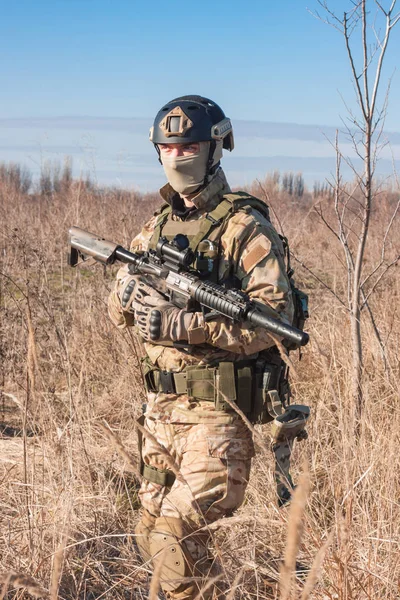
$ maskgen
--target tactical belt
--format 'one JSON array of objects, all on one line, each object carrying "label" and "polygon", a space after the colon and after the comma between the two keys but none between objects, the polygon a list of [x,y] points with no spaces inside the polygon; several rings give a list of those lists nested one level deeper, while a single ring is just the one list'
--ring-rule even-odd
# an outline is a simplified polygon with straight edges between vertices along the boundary
[{"label": "tactical belt", "polygon": [[249,413],[252,408],[252,383],[254,368],[254,361],[241,361],[236,363],[230,362],[220,362],[216,367],[204,366],[189,366],[182,372],[165,371],[154,368],[148,371],[145,375],[147,391],[152,392],[161,392],[169,394],[187,395],[197,401],[209,401],[214,403],[217,410],[228,411],[233,410],[229,403],[225,401],[225,397],[230,398],[244,413]]}]

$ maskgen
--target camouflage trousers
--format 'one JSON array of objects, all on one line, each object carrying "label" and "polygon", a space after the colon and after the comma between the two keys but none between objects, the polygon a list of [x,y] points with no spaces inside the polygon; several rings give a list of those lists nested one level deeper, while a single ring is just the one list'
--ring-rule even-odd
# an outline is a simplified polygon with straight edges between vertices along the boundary
[{"label": "camouflage trousers", "polygon": [[[205,423],[167,423],[147,417],[145,421],[145,428],[152,437],[143,436],[142,449],[142,459],[144,463],[158,469],[168,469],[167,455],[172,459],[179,474],[170,488],[144,479],[139,493],[141,502],[145,511],[147,524],[152,518],[154,527],[175,532],[179,529],[183,534],[179,542],[191,566],[190,572],[203,579],[210,577],[212,562],[209,550],[210,535],[206,526],[224,516],[229,516],[242,504],[250,472],[251,459],[254,455],[254,447],[250,431],[240,418],[235,416],[231,424]],[[190,588],[176,585],[174,589],[166,587],[171,598],[195,598],[200,586]],[[153,525],[146,525],[148,531]]]}]

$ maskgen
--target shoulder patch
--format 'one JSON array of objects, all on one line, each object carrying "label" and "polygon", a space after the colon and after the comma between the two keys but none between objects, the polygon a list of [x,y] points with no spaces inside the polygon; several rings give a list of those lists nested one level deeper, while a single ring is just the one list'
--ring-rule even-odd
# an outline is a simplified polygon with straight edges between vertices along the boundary
[{"label": "shoulder patch", "polygon": [[243,266],[243,270],[247,273],[253,270],[256,265],[264,258],[270,253],[271,247],[271,242],[265,235],[259,234],[249,243],[244,254],[241,261]]}]

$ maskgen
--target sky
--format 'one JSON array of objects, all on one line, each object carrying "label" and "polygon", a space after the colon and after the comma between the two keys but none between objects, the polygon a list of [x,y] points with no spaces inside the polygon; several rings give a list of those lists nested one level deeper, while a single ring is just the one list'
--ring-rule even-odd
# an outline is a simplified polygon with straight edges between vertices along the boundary
[{"label": "sky", "polygon": [[[147,136],[154,115],[166,101],[183,94],[198,93],[218,102],[233,122],[237,142],[235,152],[225,161],[237,185],[274,168],[305,171],[307,180],[328,175],[332,148],[326,139],[347,117],[345,104],[353,110],[357,109],[344,43],[340,33],[314,17],[309,11],[322,11],[316,0],[203,0],[196,2],[150,0],[141,2],[132,0],[0,0],[0,161],[20,161],[36,172],[45,160],[61,160],[66,153],[74,158],[75,171],[90,170],[100,182],[134,185],[146,191],[163,181]],[[400,98],[400,23],[392,32],[382,77],[382,91],[391,77],[391,88],[385,131],[400,132],[398,109]],[[329,3],[339,16],[352,5],[351,0],[333,0]],[[396,158],[400,158],[400,145],[389,136]],[[356,43],[356,59],[360,57],[360,44]],[[383,159],[390,162],[390,153],[386,150]],[[376,6],[372,0],[367,1],[374,13]],[[295,125],[303,125],[303,135]]]}]

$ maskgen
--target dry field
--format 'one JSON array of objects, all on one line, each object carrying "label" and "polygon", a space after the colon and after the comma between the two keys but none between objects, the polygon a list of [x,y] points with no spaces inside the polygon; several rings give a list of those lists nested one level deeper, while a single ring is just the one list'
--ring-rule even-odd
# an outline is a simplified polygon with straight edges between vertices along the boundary
[{"label": "dry field", "polygon": [[[101,598],[146,599],[149,594],[149,569],[142,565],[135,551],[132,532],[138,517],[137,480],[127,460],[122,459],[100,425],[106,421],[135,460],[137,451],[134,422],[141,409],[143,395],[139,365],[140,345],[133,332],[118,332],[107,318],[106,299],[116,270],[98,266],[73,271],[66,264],[68,226],[76,224],[126,245],[158,204],[158,198],[108,190],[99,191],[75,182],[49,195],[29,195],[4,182],[0,186],[0,356],[0,599],[39,597],[92,600]],[[259,443],[244,506],[213,533],[215,549],[231,591],[230,599],[314,598],[318,600],[398,600],[400,596],[400,458],[399,375],[400,290],[396,267],[390,270],[371,297],[371,306],[385,345],[387,364],[385,368],[368,314],[363,315],[364,371],[363,387],[365,402],[359,437],[354,437],[355,423],[351,395],[351,347],[347,313],[338,300],[323,286],[323,281],[346,301],[346,272],[338,244],[312,208],[315,201],[322,202],[328,220],[332,218],[328,198],[311,199],[306,193],[300,201],[273,189],[271,181],[264,184],[295,254],[313,273],[295,263],[298,282],[310,292],[311,315],[308,325],[312,340],[300,359],[293,353],[297,374],[291,378],[296,400],[312,406],[309,440],[296,446],[294,461],[295,480],[304,472],[299,504],[282,510],[276,509],[271,456],[268,449],[269,425],[258,428],[266,443]],[[377,198],[365,267],[373,265],[381,251],[381,244],[397,195],[387,192]],[[399,255],[399,224],[396,218],[386,243],[390,256]],[[287,562],[284,578],[287,583],[292,566],[295,570],[291,591],[276,587],[284,554]]]}]

